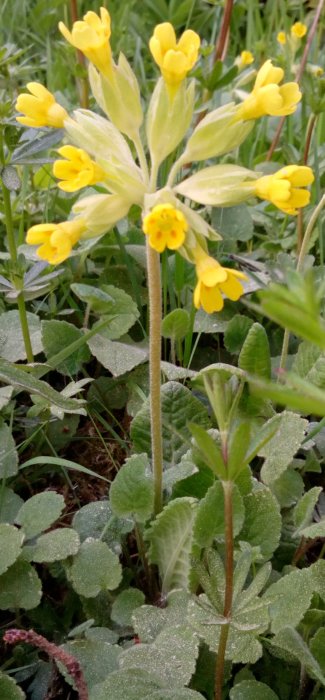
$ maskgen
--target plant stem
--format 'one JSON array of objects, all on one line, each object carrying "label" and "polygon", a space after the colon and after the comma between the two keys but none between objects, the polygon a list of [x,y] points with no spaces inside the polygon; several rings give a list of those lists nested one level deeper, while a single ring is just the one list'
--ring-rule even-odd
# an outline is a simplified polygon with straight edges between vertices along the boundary
[{"label": "plant stem", "polygon": [[[21,281],[17,273],[18,258],[15,238],[13,225],[10,192],[6,186],[2,182],[3,201],[4,205],[5,221],[8,244],[11,260],[14,270],[13,281],[18,292],[21,285]],[[27,316],[25,302],[22,289],[18,295],[17,300],[20,322],[25,348],[27,360],[30,364],[34,361]]]},{"label": "plant stem", "polygon": [[[306,139],[302,161],[304,165],[307,165],[312,136],[315,126],[317,122],[317,115],[312,114],[309,119],[307,128]],[[298,213],[297,224],[297,250],[298,256],[301,249],[303,238],[304,231],[303,218],[303,211],[301,208]]]},{"label": "plant stem", "polygon": [[150,407],[152,454],[154,485],[154,509],[156,515],[162,510],[162,485],[163,463],[162,434],[161,395],[161,320],[162,297],[161,288],[160,256],[149,244],[148,238],[146,242],[147,258],[147,264],[148,286],[150,310],[149,311],[149,368],[150,390]]},{"label": "plant stem", "polygon": [[[319,0],[312,25],[308,33],[308,37],[303,54],[299,67],[297,71],[295,79],[299,83],[301,80],[307,61],[309,52],[314,36],[316,32],[317,26],[324,4],[324,0]],[[282,130],[286,118],[284,115],[281,119],[271,145],[267,155],[266,160],[270,160],[277,146]]]},{"label": "plant stem", "polygon": [[233,588],[233,551],[234,547],[233,536],[233,504],[232,500],[233,488],[233,481],[222,481],[224,493],[225,538],[225,592],[223,616],[228,622],[221,626],[221,630],[216,664],[215,677],[215,700],[222,700],[222,691],[224,675],[225,657],[226,650],[230,626],[230,621],[232,608]]},{"label": "plant stem", "polygon": [[[323,196],[313,212],[308,223],[302,243],[298,260],[296,268],[297,272],[301,272],[303,265],[304,260],[307,252],[313,230],[318,218],[322,210],[325,205],[325,194]],[[284,370],[285,368],[287,358],[289,341],[290,333],[286,328],[284,334],[279,370]]]},{"label": "plant stem", "polygon": [[226,3],[223,16],[222,23],[218,39],[216,46],[214,60],[224,59],[225,57],[227,42],[233,6],[233,0],[227,0]]}]

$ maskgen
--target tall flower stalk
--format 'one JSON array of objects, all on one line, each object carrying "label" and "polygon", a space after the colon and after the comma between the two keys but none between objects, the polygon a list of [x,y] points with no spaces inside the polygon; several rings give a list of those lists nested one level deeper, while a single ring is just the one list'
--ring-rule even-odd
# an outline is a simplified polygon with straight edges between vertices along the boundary
[{"label": "tall flower stalk", "polygon": [[[224,268],[208,254],[208,240],[217,240],[221,237],[189,202],[206,206],[221,207],[233,206],[256,196],[267,200],[293,216],[309,202],[310,194],[305,188],[313,179],[311,169],[290,164],[268,178],[233,163],[222,164],[196,169],[196,163],[218,157],[235,150],[252,130],[255,120],[266,115],[283,116],[294,113],[302,96],[296,82],[282,84],[285,72],[267,60],[258,72],[252,92],[240,104],[228,103],[207,114],[185,139],[193,118],[195,102],[195,80],[188,80],[188,74],[199,59],[200,37],[189,28],[177,39],[173,25],[167,22],[156,25],[149,43],[150,51],[161,73],[151,96],[143,129],[144,117],[138,81],[123,53],[116,63],[110,48],[111,20],[108,12],[103,6],[98,15],[90,10],[69,29],[60,21],[59,28],[66,40],[88,60],[90,87],[105,118],[89,110],[79,109],[70,116],[45,87],[37,83],[28,83],[29,94],[22,94],[17,101],[17,109],[23,114],[16,119],[26,126],[64,128],[67,142],[58,152],[63,158],[54,163],[53,174],[59,181],[58,186],[68,193],[91,186],[101,190],[79,198],[72,207],[72,214],[67,222],[35,224],[27,233],[27,242],[37,246],[38,255],[52,264],[59,264],[69,257],[73,246],[86,239],[104,234],[129,212],[133,204],[142,210],[142,229],[146,237],[150,320],[150,400],[152,455],[156,515],[161,510],[163,461],[160,377],[161,329],[161,287],[159,254],[167,249],[181,255],[195,266],[197,279],[194,295],[194,305],[211,313],[222,309],[225,296],[237,301],[243,293],[244,273]],[[177,150],[181,150],[162,188],[157,187],[160,165]],[[184,179],[182,169],[186,163],[193,163],[193,175]],[[145,130],[145,142],[139,135]]]}]

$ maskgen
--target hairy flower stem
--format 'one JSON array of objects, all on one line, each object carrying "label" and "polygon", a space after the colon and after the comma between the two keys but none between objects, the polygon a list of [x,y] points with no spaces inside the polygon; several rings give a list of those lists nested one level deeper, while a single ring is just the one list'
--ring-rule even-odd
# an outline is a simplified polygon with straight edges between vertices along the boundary
[{"label": "hairy flower stem", "polygon": [[[17,274],[18,258],[16,244],[13,225],[10,193],[7,187],[2,183],[3,200],[5,217],[5,222],[9,251],[11,260],[14,270],[13,281],[18,292],[21,284],[20,276]],[[34,361],[26,310],[25,302],[22,291],[18,295],[17,300],[20,322],[23,337],[27,360],[30,363]]]},{"label": "hairy flower stem", "polygon": [[233,481],[222,481],[224,496],[225,537],[225,592],[223,616],[228,622],[221,626],[221,630],[216,664],[215,677],[215,700],[222,700],[222,691],[224,675],[225,657],[226,650],[230,626],[230,621],[232,608],[233,588],[233,552],[234,548],[233,535]]},{"label": "hairy flower stem", "polygon": [[150,306],[149,315],[149,362],[150,396],[151,435],[152,451],[152,456],[154,483],[154,510],[156,515],[162,510],[162,485],[163,463],[162,434],[161,395],[161,318],[162,299],[161,288],[160,256],[149,244],[148,238],[146,243],[147,257],[147,266],[149,301]]},{"label": "hairy flower stem", "polygon": [[[325,205],[325,196],[324,194],[319,203],[315,209],[308,223],[302,243],[298,259],[296,268],[297,272],[301,272],[303,265],[304,260],[307,253],[311,237],[313,231],[318,218],[321,212]],[[280,359],[279,370],[284,370],[285,368],[287,358],[289,342],[290,333],[288,329],[285,329],[283,340],[282,350]]]}]

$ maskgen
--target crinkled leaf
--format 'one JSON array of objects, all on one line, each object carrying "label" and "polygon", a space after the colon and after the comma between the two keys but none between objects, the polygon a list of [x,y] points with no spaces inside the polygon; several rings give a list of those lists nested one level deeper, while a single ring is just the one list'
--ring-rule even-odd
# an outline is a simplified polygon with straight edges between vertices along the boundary
[{"label": "crinkled leaf", "polygon": [[42,535],[38,539],[36,545],[29,547],[29,559],[35,562],[52,562],[62,560],[77,553],[79,548],[80,542],[79,537],[77,532],[71,528],[57,528],[57,529]]},{"label": "crinkled leaf", "polygon": [[[26,351],[21,327],[20,318],[18,310],[12,310],[1,314],[0,319],[0,357],[12,362],[26,359]],[[27,319],[32,347],[33,353],[35,355],[42,351],[41,330],[41,323],[39,317],[35,314],[27,312]]]},{"label": "crinkled leaf", "polygon": [[[190,440],[189,422],[193,422],[204,427],[208,427],[209,421],[207,410],[199,400],[184,386],[173,381],[163,384],[161,393],[162,409],[162,420],[163,426],[162,430],[164,462],[172,466],[176,465],[188,448]],[[136,452],[146,452],[151,456],[150,417],[149,402],[147,400],[132,422],[131,427],[131,436]]]},{"label": "crinkled leaf", "polygon": [[268,379],[271,375],[271,361],[269,343],[266,331],[262,325],[255,322],[249,330],[238,359],[238,366],[253,376],[257,376]]},{"label": "crinkled leaf", "polygon": [[120,626],[132,626],[132,615],[134,610],[143,604],[145,600],[145,596],[143,592],[135,588],[128,588],[120,593],[114,601],[112,606],[111,619]]},{"label": "crinkled leaf", "polygon": [[109,502],[104,500],[90,502],[78,510],[75,514],[72,521],[72,525],[79,535],[81,542],[88,538],[101,539],[113,549],[120,550],[120,543],[124,536],[133,529],[134,525],[133,520],[117,518],[112,512]]},{"label": "crinkled leaf", "polygon": [[276,499],[272,493],[268,488],[259,486],[256,490],[244,497],[245,519],[243,527],[240,533],[240,540],[248,542],[251,547],[260,547],[261,555],[263,561],[269,559],[279,544],[282,524],[279,505]]},{"label": "crinkled leaf", "polygon": [[301,497],[304,490],[304,482],[302,477],[299,472],[293,469],[288,469],[282,473],[280,477],[270,485],[271,490],[277,499],[281,508],[291,508]]},{"label": "crinkled leaf", "polygon": [[126,333],[132,327],[139,316],[139,312],[136,305],[131,296],[127,294],[124,290],[111,285],[102,285],[99,288],[84,284],[75,283],[70,286],[76,295],[88,304],[93,311],[102,316],[111,318],[109,325],[100,332],[102,336],[111,340],[117,339]]},{"label": "crinkled leaf", "polygon": [[185,625],[170,626],[163,629],[152,644],[139,644],[129,649],[123,653],[120,660],[121,668],[136,669],[144,668],[150,673],[156,676],[159,682],[163,685],[183,686],[188,684],[195,670],[196,662],[199,646],[199,639],[194,630]]},{"label": "crinkled leaf", "polygon": [[[42,322],[42,340],[46,356],[50,363],[52,357],[56,355],[63,347],[67,348],[73,343],[83,337],[82,331],[72,324],[65,321],[51,320]],[[73,375],[80,371],[83,364],[89,361],[90,357],[90,353],[85,340],[85,344],[76,351],[72,352],[68,358],[63,362],[56,366],[56,370],[65,375]]]},{"label": "crinkled leaf", "polygon": [[235,354],[239,353],[242,347],[249,330],[253,324],[253,320],[246,316],[239,314],[235,314],[229,322],[225,331],[224,338],[224,343],[226,348],[230,353]]},{"label": "crinkled leaf", "polygon": [[[15,520],[17,514],[23,504],[23,499],[11,489],[5,487],[1,489],[0,496],[0,522],[13,524]],[[1,430],[0,433],[1,436]]]},{"label": "crinkled leaf", "polygon": [[154,691],[159,690],[160,684],[154,675],[150,675],[147,671],[140,669],[131,670],[125,669],[112,672],[103,683],[95,685],[90,689],[89,700],[119,700],[151,700]]},{"label": "crinkled leaf", "polygon": [[193,526],[197,504],[195,499],[183,497],[169,502],[158,516],[146,533],[146,538],[150,542],[149,557],[150,562],[158,565],[162,583],[162,592],[166,593],[174,588],[189,588],[190,557],[193,534]]},{"label": "crinkled leaf", "polygon": [[264,596],[270,603],[271,629],[275,634],[287,626],[296,627],[303,617],[309,607],[314,589],[308,569],[293,571],[286,575],[270,586],[266,591]]},{"label": "crinkled leaf", "polygon": [[321,627],[323,628],[319,629],[311,640],[310,645],[310,649],[314,657],[318,663],[321,669],[323,674],[325,675],[325,627]]},{"label": "crinkled leaf", "polygon": [[22,608],[28,610],[37,607],[40,601],[42,593],[41,582],[34,568],[27,561],[16,561],[0,578],[0,609],[17,609]]},{"label": "crinkled leaf", "polygon": [[52,491],[44,491],[44,492],[34,495],[23,504],[16,517],[15,522],[23,528],[25,534],[28,539],[48,529],[60,516],[65,504],[63,496]]},{"label": "crinkled leaf", "polygon": [[7,675],[0,672],[0,697],[4,700],[24,700],[26,696],[22,689],[18,687],[14,679]]},{"label": "crinkled leaf", "polygon": [[[78,640],[70,641],[60,647],[65,651],[69,653],[79,661],[89,690],[96,684],[100,683],[105,680],[110,673],[118,669],[118,660],[122,650],[118,645],[113,645],[103,641],[86,639],[84,640]],[[72,683],[72,679],[67,673],[64,666],[60,663],[60,668],[66,678]]]},{"label": "crinkled leaf", "polygon": [[78,553],[74,559],[70,572],[72,584],[77,593],[87,598],[96,597],[101,591],[110,590],[114,590],[119,585],[122,575],[122,571],[118,556],[113,552],[109,548],[105,542],[94,540],[89,538],[81,546]]},{"label": "crinkled leaf", "polygon": [[10,429],[5,423],[0,426],[0,478],[3,479],[13,476],[18,473],[18,456],[14,440]]},{"label": "crinkled leaf", "polygon": [[170,627],[174,627],[179,625],[183,625],[186,618],[189,598],[189,594],[183,590],[174,590],[166,596],[166,607],[161,608],[151,605],[143,605],[134,611],[132,617],[134,629],[140,640],[145,643],[150,643],[154,641],[158,635],[163,630],[165,626]]},{"label": "crinkled leaf", "polygon": [[265,460],[261,471],[261,475],[264,483],[269,484],[273,483],[288,467],[297,451],[301,445],[309,422],[296,414],[285,410],[281,415],[281,419],[276,432],[272,438],[266,443],[259,453]]},{"label": "crinkled leaf", "polygon": [[154,502],[154,491],[152,475],[150,471],[148,458],[146,454],[136,454],[127,459],[116,475],[110,489],[110,501],[113,511],[117,516],[122,517],[129,516],[140,522],[145,522],[150,516],[153,510]]},{"label": "crinkled leaf", "polygon": [[20,554],[24,536],[24,534],[14,526],[7,523],[2,523],[0,526],[0,575],[4,573],[16,560]]},{"label": "crinkled leaf", "polygon": [[230,700],[279,700],[278,695],[276,695],[270,687],[263,683],[253,680],[246,680],[236,684],[230,691]]}]

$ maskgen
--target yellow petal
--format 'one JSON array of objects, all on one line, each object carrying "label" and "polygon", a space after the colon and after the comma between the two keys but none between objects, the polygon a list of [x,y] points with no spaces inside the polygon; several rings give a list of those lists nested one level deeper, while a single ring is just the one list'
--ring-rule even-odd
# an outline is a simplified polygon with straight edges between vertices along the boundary
[{"label": "yellow petal", "polygon": [[171,23],[167,22],[163,23],[159,24],[155,27],[153,36],[157,39],[161,47],[162,54],[164,54],[170,49],[176,49],[176,37],[174,28]]},{"label": "yellow petal", "polygon": [[222,291],[227,297],[233,301],[237,301],[244,292],[243,286],[233,274],[229,272],[227,280],[221,283],[220,287]]},{"label": "yellow petal", "polygon": [[254,91],[260,88],[269,84],[279,84],[283,78],[285,72],[280,68],[272,66],[272,62],[269,58],[262,66],[258,72],[255,83],[254,87]]},{"label": "yellow petal", "polygon": [[220,311],[224,307],[224,302],[221,294],[217,286],[212,288],[201,284],[200,301],[203,308],[207,313],[211,313]]},{"label": "yellow petal", "polygon": [[37,245],[44,242],[49,239],[54,230],[55,230],[56,226],[55,224],[39,224],[31,227],[28,231],[26,237],[26,242],[31,245]]}]

